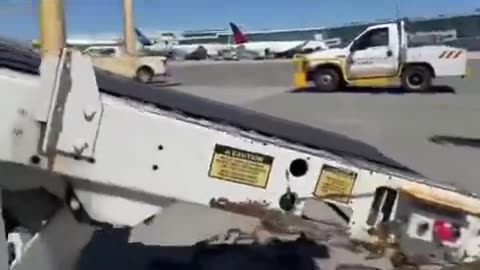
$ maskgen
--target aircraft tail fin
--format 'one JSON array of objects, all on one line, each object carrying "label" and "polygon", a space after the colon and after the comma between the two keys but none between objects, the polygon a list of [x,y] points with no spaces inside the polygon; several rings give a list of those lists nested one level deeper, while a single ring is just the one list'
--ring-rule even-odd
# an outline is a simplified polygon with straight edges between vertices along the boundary
[{"label": "aircraft tail fin", "polygon": [[154,44],[154,42],[152,41],[143,34],[139,29],[135,27],[135,33],[138,41],[144,46],[150,46]]},{"label": "aircraft tail fin", "polygon": [[248,42],[248,41],[247,37],[246,37],[235,23],[231,22],[229,23],[232,31],[235,44],[240,44]]}]

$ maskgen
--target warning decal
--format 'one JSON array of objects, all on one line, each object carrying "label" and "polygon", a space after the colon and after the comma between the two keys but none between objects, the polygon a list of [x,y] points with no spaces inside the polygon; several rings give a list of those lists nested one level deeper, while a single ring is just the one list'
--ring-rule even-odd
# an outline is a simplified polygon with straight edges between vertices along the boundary
[{"label": "warning decal", "polygon": [[352,171],[327,165],[323,165],[320,175],[315,188],[314,195],[316,197],[323,198],[327,198],[343,203],[348,203],[350,199],[356,179],[357,173]]},{"label": "warning decal", "polygon": [[210,165],[209,176],[222,180],[248,185],[261,188],[266,188],[273,161],[273,157],[261,154],[216,144]]}]

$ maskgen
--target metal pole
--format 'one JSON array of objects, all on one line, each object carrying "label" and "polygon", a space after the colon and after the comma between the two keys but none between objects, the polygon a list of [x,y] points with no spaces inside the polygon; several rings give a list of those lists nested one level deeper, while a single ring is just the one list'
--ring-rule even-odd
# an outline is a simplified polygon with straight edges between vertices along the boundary
[{"label": "metal pole", "polygon": [[395,8],[395,12],[396,20],[400,20],[401,18],[401,13],[399,4],[398,0],[394,0]]},{"label": "metal pole", "polygon": [[41,52],[42,56],[47,55],[56,54],[58,55],[65,44],[65,34],[64,9],[64,5],[63,0],[41,0],[39,5],[40,29],[40,36]]},{"label": "metal pole", "polygon": [[133,5],[132,0],[124,0],[124,41],[126,54],[130,56],[134,56],[136,53],[134,25],[133,18]]}]

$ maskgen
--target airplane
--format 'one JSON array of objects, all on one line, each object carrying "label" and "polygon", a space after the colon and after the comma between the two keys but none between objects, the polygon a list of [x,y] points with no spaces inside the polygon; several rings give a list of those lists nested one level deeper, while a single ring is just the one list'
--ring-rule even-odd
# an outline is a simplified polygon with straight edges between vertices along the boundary
[{"label": "airplane", "polygon": [[233,38],[235,43],[237,47],[243,49],[247,51],[252,51],[258,54],[260,58],[265,58],[270,56],[279,57],[290,57],[297,53],[301,52],[306,47],[311,47],[314,49],[327,49],[328,47],[324,42],[320,41],[313,40],[279,41],[249,41],[247,37],[239,28],[235,23],[231,22],[229,24],[233,34]]},{"label": "airplane", "polygon": [[[146,37],[138,28],[134,28],[136,36],[136,47],[139,52],[151,55],[159,55],[168,56],[173,55],[177,57],[184,57],[194,52],[198,49],[199,45],[179,45],[173,40],[166,39],[161,41],[152,40]],[[83,51],[93,46],[119,46],[123,45],[123,38],[105,39],[77,39],[67,38],[66,43],[67,47],[73,47],[82,51]],[[32,47],[35,49],[40,49],[40,41],[37,39],[32,41]],[[215,47],[207,46],[206,50],[213,50],[216,54]],[[226,46],[221,46],[220,49],[222,49]]]},{"label": "airplane", "polygon": [[[102,40],[90,39],[73,39],[67,38],[66,43],[67,47],[73,47],[78,49],[83,50],[91,46],[113,46],[120,45],[122,44],[122,40],[121,38],[115,39],[106,39]],[[35,50],[40,48],[40,40],[36,39],[32,41],[32,46]]]},{"label": "airplane", "polygon": [[[107,39],[81,38],[67,38],[66,43],[67,47],[73,47],[83,51],[89,47],[94,46],[119,46],[123,45],[123,40],[122,36],[117,38]],[[154,42],[145,37],[136,27],[135,29],[137,45],[137,49],[142,49],[145,45],[145,44],[153,46]],[[36,39],[32,41],[32,47],[36,49],[40,49],[40,40]],[[165,43],[168,44],[168,42]]]},{"label": "airplane", "polygon": [[229,49],[231,47],[227,44],[220,43],[198,44],[178,44],[178,41],[168,39],[160,41],[152,40],[147,37],[137,28],[135,28],[135,32],[137,36],[139,42],[143,45],[143,49],[148,52],[162,52],[167,53],[169,52],[177,56],[185,56],[194,54],[200,47],[204,48],[206,50],[206,54],[211,57],[217,56],[221,51]]}]

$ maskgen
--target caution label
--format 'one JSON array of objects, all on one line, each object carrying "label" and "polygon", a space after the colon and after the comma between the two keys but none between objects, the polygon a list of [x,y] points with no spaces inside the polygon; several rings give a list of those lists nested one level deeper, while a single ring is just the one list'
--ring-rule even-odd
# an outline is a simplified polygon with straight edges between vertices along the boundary
[{"label": "caution label", "polygon": [[343,203],[348,203],[352,194],[353,188],[357,177],[357,173],[349,170],[328,165],[323,165],[320,175],[315,188],[314,195],[316,197],[323,198],[327,198]]},{"label": "caution label", "polygon": [[270,156],[238,149],[223,145],[216,144],[214,150],[209,171],[209,176],[222,180],[262,188],[266,188],[268,181],[274,158]]}]

